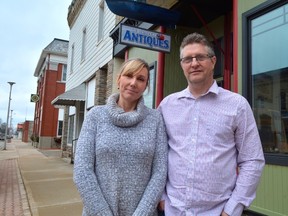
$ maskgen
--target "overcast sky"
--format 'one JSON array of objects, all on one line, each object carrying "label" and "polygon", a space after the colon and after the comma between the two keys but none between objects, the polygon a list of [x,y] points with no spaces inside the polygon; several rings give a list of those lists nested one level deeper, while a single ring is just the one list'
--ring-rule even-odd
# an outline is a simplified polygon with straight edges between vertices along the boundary
[{"label": "overcast sky", "polygon": [[[34,103],[30,102],[30,95],[36,93],[37,80],[34,76],[34,72],[43,49],[55,38],[69,40],[69,27],[67,21],[68,8],[72,0],[22,0],[14,1],[4,0],[0,2],[0,92],[0,118],[2,122],[6,122],[7,116],[10,85],[6,82],[15,82],[12,88],[10,110],[13,110],[12,115],[12,124],[14,128],[20,123],[25,121],[34,119]],[[9,117],[9,125],[10,123],[10,115]],[[12,113],[9,110],[9,115]]]}]

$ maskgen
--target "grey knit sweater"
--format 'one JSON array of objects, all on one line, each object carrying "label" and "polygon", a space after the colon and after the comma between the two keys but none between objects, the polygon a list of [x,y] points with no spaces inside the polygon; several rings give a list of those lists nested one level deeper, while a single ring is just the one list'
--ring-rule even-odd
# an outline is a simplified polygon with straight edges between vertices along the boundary
[{"label": "grey knit sweater", "polygon": [[83,215],[104,216],[152,216],[157,215],[156,207],[160,199],[166,183],[167,167],[167,139],[164,125],[161,114],[156,110],[147,108],[144,104],[143,98],[141,98],[135,111],[130,112],[126,112],[116,104],[120,94],[115,94],[110,96],[106,105],[93,107],[88,113],[84,121],[77,144],[74,168],[74,181],[82,198],[84,206]]}]

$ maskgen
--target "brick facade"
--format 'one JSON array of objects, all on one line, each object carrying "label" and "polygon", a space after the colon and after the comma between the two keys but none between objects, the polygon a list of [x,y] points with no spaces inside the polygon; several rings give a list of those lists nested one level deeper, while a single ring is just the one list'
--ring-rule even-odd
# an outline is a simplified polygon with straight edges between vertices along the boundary
[{"label": "brick facade", "polygon": [[107,98],[112,94],[113,90],[113,81],[114,83],[113,74],[113,69],[114,67],[113,60],[112,60],[108,62],[107,77],[106,98]]},{"label": "brick facade", "polygon": [[105,69],[99,69],[96,73],[96,81],[95,98],[95,105],[102,105],[106,103],[106,98],[107,80],[107,70]]},{"label": "brick facade", "polygon": [[58,109],[53,106],[51,102],[54,98],[61,94],[65,91],[65,83],[59,81],[59,75],[61,78],[62,70],[62,64],[58,64],[57,70],[46,70],[44,76],[44,82],[39,84],[41,85],[40,89],[42,90],[37,93],[41,98],[39,102],[36,106],[37,111],[34,112],[39,114],[37,118],[39,123],[35,125],[34,130],[39,138],[39,143],[38,148],[53,148],[54,144],[54,139],[57,135],[58,119]]},{"label": "brick facade", "polygon": [[35,145],[41,149],[45,149],[54,148],[57,144],[54,139],[54,138],[58,136],[58,125],[59,109],[54,107],[55,106],[51,104],[52,100],[65,91],[66,79],[66,74],[67,57],[68,45],[69,41],[59,39],[55,38],[49,45],[44,48],[41,54],[35,70],[34,75],[38,79],[37,84],[37,94],[40,99],[35,103],[34,122],[33,134],[34,140],[37,144]]}]

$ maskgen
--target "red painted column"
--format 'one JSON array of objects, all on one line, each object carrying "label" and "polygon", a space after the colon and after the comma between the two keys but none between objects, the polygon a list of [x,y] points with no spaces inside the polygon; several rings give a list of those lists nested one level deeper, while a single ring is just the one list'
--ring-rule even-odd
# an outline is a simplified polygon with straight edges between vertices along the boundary
[{"label": "red painted column", "polygon": [[127,48],[125,51],[125,61],[128,60],[129,56],[129,52]]},{"label": "red painted column", "polygon": [[[159,52],[158,55],[157,72],[157,78],[156,93],[157,91],[156,100],[156,107],[158,107],[163,98],[164,84],[164,77],[165,59],[165,53],[163,52]],[[161,26],[160,28],[160,32],[163,33],[165,33],[165,28]]]},{"label": "red painted column", "polygon": [[224,62],[224,88],[230,90],[231,90],[231,17],[230,13],[226,14],[225,16],[224,35],[225,43]]}]

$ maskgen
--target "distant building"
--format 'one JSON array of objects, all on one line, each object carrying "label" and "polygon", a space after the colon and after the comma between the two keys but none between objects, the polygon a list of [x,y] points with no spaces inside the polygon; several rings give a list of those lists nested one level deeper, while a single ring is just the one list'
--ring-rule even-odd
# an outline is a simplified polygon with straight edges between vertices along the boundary
[{"label": "distant building", "polygon": [[115,26],[117,22],[116,15],[109,10],[105,1],[101,0],[73,0],[69,8],[67,19],[70,30],[68,56],[67,79],[65,93],[57,96],[51,103],[55,106],[66,106],[66,111],[63,126],[62,149],[71,148],[72,144],[76,144],[82,125],[86,113],[95,105],[105,104],[107,97],[112,93],[113,89],[117,90],[115,83],[116,77],[113,73],[113,67],[121,64],[124,60],[114,62],[112,57],[113,45],[113,41],[110,36],[110,32]]},{"label": "distant building", "polygon": [[41,149],[48,149],[56,147],[55,138],[62,135],[63,115],[63,109],[59,109],[51,105],[51,101],[57,96],[61,94],[65,91],[66,76],[67,70],[67,61],[68,41],[55,38],[46,48],[44,48],[38,61],[38,63],[34,73],[34,76],[38,78],[37,83],[37,88],[36,97],[34,94],[30,101],[35,102],[34,125],[33,132],[34,138],[38,141],[37,147]]},{"label": "distant building", "polygon": [[23,134],[23,126],[24,128],[23,124],[25,123],[18,123],[17,126],[17,139],[18,139],[22,140]]},{"label": "distant building", "polygon": [[17,138],[21,140],[23,142],[31,142],[31,137],[33,133],[33,128],[34,122],[32,121],[26,121],[22,123],[18,123],[17,128],[18,137]]},{"label": "distant building", "polygon": [[24,123],[18,123],[17,126],[17,138],[21,140],[22,140],[23,135],[23,131]]}]

